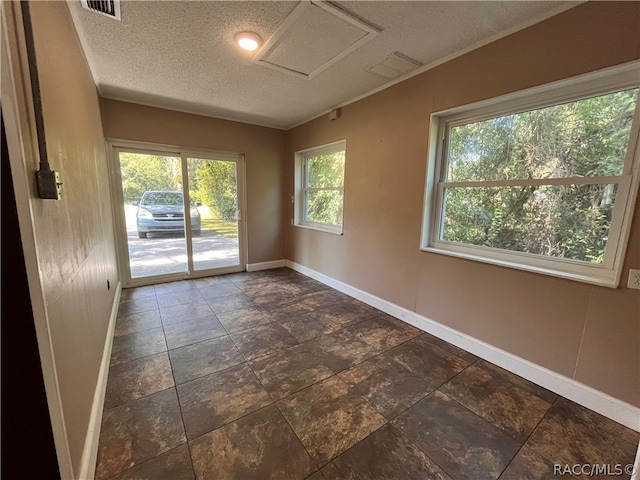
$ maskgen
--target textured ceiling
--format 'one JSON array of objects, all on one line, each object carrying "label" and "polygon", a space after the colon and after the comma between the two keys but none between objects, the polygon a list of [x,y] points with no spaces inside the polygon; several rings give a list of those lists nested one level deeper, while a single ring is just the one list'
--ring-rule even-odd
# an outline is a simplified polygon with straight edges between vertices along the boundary
[{"label": "textured ceiling", "polygon": [[260,61],[262,65],[279,67],[280,71],[297,74],[303,78],[311,78],[363,44],[379,33],[376,29],[347,14],[327,2],[319,2],[313,3],[306,1],[298,4],[278,30],[273,34],[263,48],[259,50],[252,61]]},{"label": "textured ceiling", "polygon": [[[68,3],[99,92],[104,97],[280,128],[290,128],[388,84],[389,80],[363,70],[395,50],[427,66],[534,23],[573,6],[576,2],[522,1],[506,2],[457,1],[447,2],[417,1],[349,1],[332,3],[361,20],[381,30],[380,34],[310,79],[298,77],[251,62],[254,53],[241,50],[234,42],[236,32],[248,30],[258,33],[265,42],[270,38],[296,6],[297,2],[201,1],[122,1],[121,6],[122,22],[82,9],[79,0]],[[334,55],[341,45],[358,39],[360,32],[345,30],[338,35],[324,32],[320,25],[331,27],[332,18],[324,17],[316,23],[307,17],[290,31],[298,35],[301,26],[313,40],[284,43],[271,53],[272,58],[309,70]]]}]

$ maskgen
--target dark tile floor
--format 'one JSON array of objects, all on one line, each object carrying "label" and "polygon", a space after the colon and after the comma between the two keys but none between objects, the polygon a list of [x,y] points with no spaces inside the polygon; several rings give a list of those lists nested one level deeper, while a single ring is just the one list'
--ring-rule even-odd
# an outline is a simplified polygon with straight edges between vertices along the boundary
[{"label": "dark tile floor", "polygon": [[124,290],[115,332],[98,456],[96,479],[328,480],[365,479],[499,479],[503,480],[566,478],[553,476],[553,464],[632,464],[640,435],[622,426],[379,311],[289,269],[238,274]]}]

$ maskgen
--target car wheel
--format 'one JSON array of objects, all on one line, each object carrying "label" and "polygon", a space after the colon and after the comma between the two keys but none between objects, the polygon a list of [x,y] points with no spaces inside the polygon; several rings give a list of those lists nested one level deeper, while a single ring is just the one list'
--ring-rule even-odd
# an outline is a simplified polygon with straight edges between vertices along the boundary
[{"label": "car wheel", "polygon": [[147,233],[145,232],[138,232],[138,236],[140,239],[144,239],[147,238]]}]

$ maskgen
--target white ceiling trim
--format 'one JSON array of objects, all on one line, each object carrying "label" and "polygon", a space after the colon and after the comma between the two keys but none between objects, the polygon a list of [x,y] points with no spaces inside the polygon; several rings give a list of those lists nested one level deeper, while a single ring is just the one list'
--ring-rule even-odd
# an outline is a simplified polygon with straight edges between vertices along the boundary
[{"label": "white ceiling trim", "polygon": [[296,127],[281,127],[271,124],[257,123],[253,121],[243,120],[236,118],[204,113],[193,110],[167,106],[159,103],[144,101],[133,101],[127,98],[114,95],[103,95],[98,88],[99,97],[109,100],[113,100],[131,104],[144,106],[193,115],[201,116],[221,120],[261,127],[284,131],[288,131],[290,129]]},{"label": "white ceiling trim", "polygon": [[[301,0],[294,9],[266,43],[256,54],[251,61],[256,64],[305,79],[311,79],[366,43],[371,40],[380,33],[380,30],[372,26],[323,0]],[[356,41],[334,56],[327,61],[308,73],[303,72],[271,62],[266,58],[283,39],[294,23],[300,19],[307,10],[314,5],[318,7],[362,31],[364,35]]]},{"label": "white ceiling trim", "polygon": [[[235,122],[286,131],[323,116],[335,109],[344,107],[388,88],[492,42],[566,11],[584,2],[579,0],[552,6],[547,13],[534,16],[519,23],[512,22],[513,27],[467,46],[430,63],[427,59],[423,67],[385,82],[369,81],[368,77],[374,78],[375,76],[364,72],[364,64],[360,70],[363,83],[361,89],[355,89],[353,82],[344,86],[338,81],[343,78],[345,72],[353,72],[354,68],[346,69],[344,65],[353,65],[357,62],[340,62],[311,81],[303,83],[290,75],[275,75],[275,71],[267,68],[255,70],[255,75],[247,75],[244,71],[251,62],[251,55],[245,57],[244,62],[235,60],[226,48],[236,46],[232,36],[239,30],[253,29],[266,38],[270,38],[269,32],[275,32],[297,6],[293,3],[288,9],[282,6],[274,9],[272,15],[269,9],[260,7],[263,2],[246,2],[249,7],[243,9],[228,7],[222,10],[221,23],[222,29],[207,28],[207,24],[216,23],[216,17],[209,21],[206,16],[207,11],[193,7],[185,10],[200,15],[195,18],[197,38],[204,38],[204,43],[213,40],[214,52],[230,69],[221,71],[232,71],[240,81],[237,87],[233,85],[232,75],[214,75],[212,79],[221,81],[214,88],[209,88],[209,92],[202,88],[197,92],[202,98],[203,92],[208,94],[207,98],[221,90],[220,97],[224,101],[218,104],[200,100],[197,94],[188,99],[169,91],[167,86],[159,81],[157,91],[150,90],[147,95],[138,94],[140,85],[126,75],[132,71],[131,60],[138,58],[144,60],[144,49],[134,50],[138,56],[128,57],[129,62],[122,62],[131,68],[118,70],[121,60],[113,55],[103,44],[116,32],[120,33],[131,41],[136,41],[136,34],[132,33],[131,24],[132,20],[141,24],[141,32],[152,31],[159,20],[168,25],[172,22],[161,15],[148,19],[141,14],[142,10],[134,7],[150,2],[123,2],[132,9],[131,14],[121,22],[101,21],[98,14],[94,16],[80,7],[80,0],[67,0],[85,54],[85,58],[101,97],[135,104]],[[371,19],[381,25],[385,24],[385,30],[372,42],[352,54],[356,59],[367,58],[367,63],[371,63],[371,46],[388,36],[391,41],[397,40],[398,27],[403,23],[385,21],[385,10],[377,11],[374,7],[358,9],[358,2],[346,2],[356,13],[357,18]],[[333,84],[339,89],[350,90],[349,94],[340,96],[333,95],[335,103],[330,100],[321,102],[315,101],[329,96],[321,96],[326,91],[331,91]],[[301,102],[296,101],[292,104],[295,115],[282,113],[283,104],[304,95]],[[192,40],[188,30],[180,29],[176,39],[180,45]],[[193,53],[205,50],[192,50],[186,58],[195,58],[196,63],[186,65],[207,64],[205,59]],[[181,70],[172,68],[170,62],[165,62],[173,75],[172,85],[180,84],[181,78],[174,73]],[[306,119],[305,108],[298,108],[298,104],[306,101],[307,97],[313,99],[309,104],[316,104],[318,109],[306,108]],[[403,42],[389,44],[387,52],[396,50],[403,51]],[[259,108],[255,110],[246,110],[246,105],[255,100],[259,102]],[[226,99],[234,99],[234,88],[242,93],[237,104]],[[247,78],[257,78],[266,78],[264,86],[253,81],[246,81]],[[166,2],[169,11],[176,13],[176,7],[170,7],[181,2]],[[271,105],[260,99],[269,98],[270,91],[275,95]],[[245,2],[220,2],[225,5],[243,5]],[[382,53],[386,45],[384,41],[375,49]],[[484,19],[490,29],[493,24],[485,18],[479,15],[479,23]],[[445,11],[443,21],[449,21],[445,9],[436,9],[436,13]],[[187,2],[186,5],[204,5],[208,2]],[[153,71],[141,71],[144,74],[153,79]],[[197,76],[199,70],[187,70],[189,74]],[[252,22],[243,21],[244,13],[250,18]],[[416,59],[422,50],[418,49],[413,55]],[[301,0],[309,4],[320,0]],[[506,14],[501,16],[498,10],[498,18],[509,18]],[[389,2],[389,9],[393,10],[394,2]],[[435,48],[443,49],[443,45],[437,44]],[[183,61],[181,54],[174,57]],[[170,43],[162,44],[169,49]],[[196,82],[194,87],[203,87]],[[426,49],[424,55],[433,50]],[[366,92],[359,95],[357,90]],[[355,76],[350,73],[349,80]],[[351,39],[359,36],[352,34]],[[273,5],[287,4],[280,2]],[[386,2],[370,2],[373,4]],[[138,45],[146,45],[142,41]],[[289,97],[289,89],[293,91]],[[494,12],[490,8],[488,13]],[[165,55],[164,59],[171,58]]]},{"label": "white ceiling trim", "polygon": [[572,4],[564,5],[506,30],[493,35],[462,49],[435,61],[425,65],[420,68],[402,76],[390,81],[387,83],[358,96],[327,109],[318,114],[308,118],[285,129],[290,130],[323,116],[336,109],[342,108],[382,91],[404,81],[434,68],[481,47],[505,37],[555,16],[588,1],[589,0],[582,0]]}]

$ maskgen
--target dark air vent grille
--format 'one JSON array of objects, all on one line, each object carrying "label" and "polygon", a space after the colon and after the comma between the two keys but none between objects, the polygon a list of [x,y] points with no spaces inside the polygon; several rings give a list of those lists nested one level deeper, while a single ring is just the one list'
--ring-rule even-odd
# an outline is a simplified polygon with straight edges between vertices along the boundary
[{"label": "dark air vent grille", "polygon": [[82,0],[83,7],[89,10],[100,13],[113,18],[120,20],[120,5],[119,0]]}]

